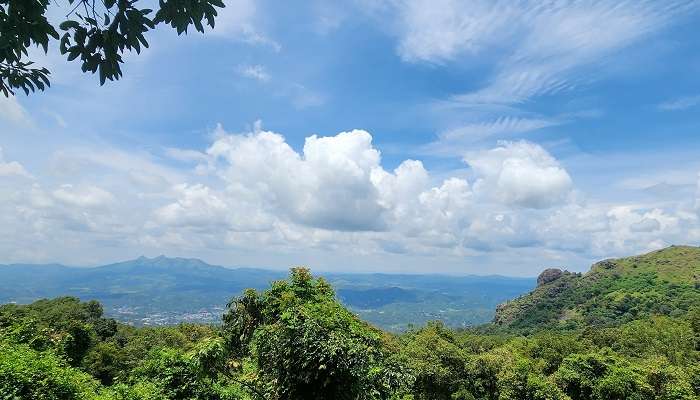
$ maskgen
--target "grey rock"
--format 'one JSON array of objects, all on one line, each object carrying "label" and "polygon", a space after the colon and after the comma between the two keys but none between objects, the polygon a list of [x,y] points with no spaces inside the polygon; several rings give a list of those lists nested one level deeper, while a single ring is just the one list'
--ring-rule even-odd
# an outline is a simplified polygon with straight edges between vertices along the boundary
[{"label": "grey rock", "polygon": [[561,269],[555,268],[548,268],[543,271],[537,278],[537,285],[538,287],[554,281],[560,278],[564,273]]}]

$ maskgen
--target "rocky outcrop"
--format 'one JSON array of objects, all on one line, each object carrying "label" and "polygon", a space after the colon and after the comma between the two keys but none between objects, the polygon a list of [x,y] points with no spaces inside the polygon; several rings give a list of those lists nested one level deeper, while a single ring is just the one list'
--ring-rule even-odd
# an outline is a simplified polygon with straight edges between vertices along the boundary
[{"label": "rocky outcrop", "polygon": [[[556,324],[563,324],[567,326],[614,325],[642,316],[666,314],[669,309],[681,315],[693,304],[700,304],[700,248],[689,246],[675,246],[645,254],[626,258],[603,260],[592,265],[591,270],[585,274],[573,273],[557,268],[550,268],[542,272],[537,279],[537,287],[529,293],[498,306],[494,318],[494,324],[507,326],[527,332]],[[655,299],[639,301],[634,299]]]},{"label": "rocky outcrop", "polygon": [[558,279],[562,276],[564,272],[560,269],[556,268],[548,268],[543,271],[537,278],[537,285],[538,287],[554,281]]},{"label": "rocky outcrop", "polygon": [[541,273],[537,279],[537,287],[530,293],[497,306],[493,322],[498,325],[509,325],[515,321],[520,319],[530,311],[535,306],[543,302],[550,302],[558,297],[563,293],[570,289],[581,275],[556,268],[548,268]]}]

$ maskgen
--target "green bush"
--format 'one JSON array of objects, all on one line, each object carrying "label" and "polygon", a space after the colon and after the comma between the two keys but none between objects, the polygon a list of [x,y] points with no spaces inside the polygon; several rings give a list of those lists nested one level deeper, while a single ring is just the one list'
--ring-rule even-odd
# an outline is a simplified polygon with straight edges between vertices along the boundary
[{"label": "green bush", "polygon": [[0,399],[7,400],[88,400],[96,398],[99,385],[90,376],[71,367],[50,351],[44,352],[37,352],[26,345],[16,344],[9,344],[0,340]]}]

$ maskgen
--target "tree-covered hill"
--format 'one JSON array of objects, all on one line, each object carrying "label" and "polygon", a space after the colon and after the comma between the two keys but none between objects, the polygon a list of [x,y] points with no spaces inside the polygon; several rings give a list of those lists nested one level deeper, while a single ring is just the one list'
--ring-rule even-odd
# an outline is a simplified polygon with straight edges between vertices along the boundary
[{"label": "tree-covered hill", "polygon": [[569,328],[591,326],[611,326],[655,315],[678,316],[684,315],[692,306],[700,304],[700,248],[687,246],[673,246],[639,256],[601,261],[593,265],[588,273],[582,275],[556,270],[546,270],[538,280],[538,287],[530,293],[501,305],[497,309],[494,323],[511,329],[530,330],[540,330],[546,328]]},{"label": "tree-covered hill", "polygon": [[[132,327],[105,316],[99,303],[65,296],[26,305],[8,304],[0,306],[0,399],[55,400],[582,400],[700,400],[700,305],[696,297],[700,289],[685,280],[696,277],[698,248],[676,247],[641,256],[597,263],[590,273],[581,276],[551,269],[540,276],[538,289],[513,302],[524,306],[513,313],[513,319],[469,329],[452,329],[437,321],[400,334],[385,333],[365,322],[341,303],[332,285],[303,268],[293,268],[288,278],[275,281],[263,290],[248,289],[228,302],[221,325],[186,324],[154,327]],[[611,308],[618,295],[640,299],[633,308]],[[563,322],[555,316],[563,310],[576,317]],[[540,315],[542,326],[524,317],[528,312]],[[405,293],[394,291],[394,296],[403,297]]]}]

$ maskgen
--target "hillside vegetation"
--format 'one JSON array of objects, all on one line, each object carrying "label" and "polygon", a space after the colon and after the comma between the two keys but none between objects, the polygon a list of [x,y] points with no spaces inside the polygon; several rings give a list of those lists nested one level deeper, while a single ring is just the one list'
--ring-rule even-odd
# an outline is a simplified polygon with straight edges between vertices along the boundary
[{"label": "hillside vegetation", "polygon": [[634,257],[606,260],[594,264],[587,274],[574,274],[564,271],[549,278],[540,279],[537,288],[530,293],[499,306],[494,320],[496,324],[519,330],[564,329],[591,326],[609,326],[655,315],[679,316],[685,314],[692,306],[700,304],[700,248],[685,246],[673,246],[668,248]]},{"label": "hillside vegetation", "polygon": [[[581,276],[551,269],[541,276],[539,288],[499,309],[498,323],[473,329],[454,330],[437,321],[399,335],[383,332],[358,318],[338,301],[331,284],[302,268],[294,268],[287,279],[274,282],[265,291],[248,290],[228,303],[221,325],[181,324],[176,326],[136,328],[105,317],[100,303],[67,297],[38,301],[30,305],[0,305],[0,399],[65,400],[327,400],[700,400],[700,312],[697,286],[688,279],[698,273],[697,248],[677,247],[643,256],[597,263],[589,273]],[[634,306],[612,310],[618,296],[635,298]]]}]

